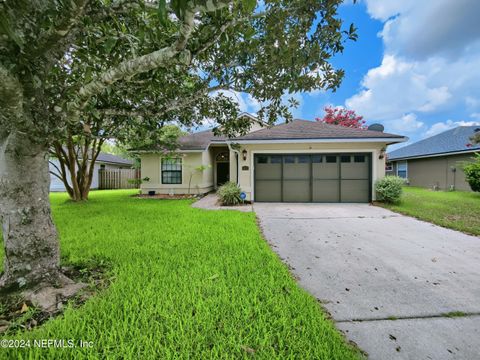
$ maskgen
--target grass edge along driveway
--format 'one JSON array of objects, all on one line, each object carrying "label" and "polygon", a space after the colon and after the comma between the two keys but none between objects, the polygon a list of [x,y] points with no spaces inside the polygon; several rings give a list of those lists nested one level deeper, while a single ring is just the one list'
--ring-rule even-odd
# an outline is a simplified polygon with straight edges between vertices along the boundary
[{"label": "grass edge along driveway", "polygon": [[461,231],[468,234],[480,236],[480,193],[461,191],[435,191],[428,189],[416,187],[404,187],[404,191],[400,203],[387,205],[385,204],[378,204],[381,206],[396,212],[411,216],[424,221],[455,230]]},{"label": "grass edge along driveway", "polygon": [[65,194],[52,194],[52,209],[61,239],[63,262],[77,263],[95,259],[103,259],[113,264],[112,276],[116,279],[108,289],[77,309],[67,309],[61,317],[51,320],[36,330],[8,335],[8,338],[27,340],[42,339],[66,339],[93,341],[93,348],[44,348],[0,349],[1,357],[24,359],[160,359],[179,358],[202,359],[234,359],[243,358],[268,359],[362,359],[359,351],[346,343],[344,338],[322,310],[316,300],[299,287],[286,268],[263,239],[256,225],[255,214],[232,211],[208,211],[191,208],[188,200],[157,200],[132,198],[133,191],[92,191],[89,203],[74,203],[67,201]]}]

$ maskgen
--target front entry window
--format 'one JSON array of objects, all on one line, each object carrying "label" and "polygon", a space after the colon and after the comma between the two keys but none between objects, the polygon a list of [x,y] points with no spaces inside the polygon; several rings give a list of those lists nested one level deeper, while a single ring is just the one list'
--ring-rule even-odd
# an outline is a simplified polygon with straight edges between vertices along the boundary
[{"label": "front entry window", "polygon": [[217,155],[216,160],[218,162],[228,162],[229,160],[229,152],[222,152]]}]

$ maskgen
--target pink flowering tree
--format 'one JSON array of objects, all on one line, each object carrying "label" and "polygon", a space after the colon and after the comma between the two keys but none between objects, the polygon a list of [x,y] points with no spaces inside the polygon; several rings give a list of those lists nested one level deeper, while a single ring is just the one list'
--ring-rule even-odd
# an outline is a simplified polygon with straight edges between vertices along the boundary
[{"label": "pink flowering tree", "polygon": [[338,125],[351,128],[356,128],[365,129],[368,127],[365,125],[366,121],[362,119],[363,117],[356,114],[354,110],[350,110],[343,108],[337,108],[330,106],[324,108],[325,112],[325,116],[322,118],[316,118],[316,121],[322,122],[326,124]]}]

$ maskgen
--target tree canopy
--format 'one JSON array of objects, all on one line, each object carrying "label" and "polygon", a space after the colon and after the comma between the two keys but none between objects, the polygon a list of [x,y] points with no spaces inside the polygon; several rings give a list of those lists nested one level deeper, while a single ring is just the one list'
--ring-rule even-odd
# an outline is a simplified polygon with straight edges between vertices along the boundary
[{"label": "tree canopy", "polygon": [[284,102],[285,95],[322,88],[336,90],[344,74],[342,69],[334,69],[330,62],[333,56],[342,51],[346,40],[356,38],[354,25],[345,29],[336,11],[342,0],[267,0],[262,2],[231,0],[59,0],[40,1],[6,0],[0,3],[0,216],[3,222],[6,264],[0,287],[7,288],[43,283],[52,284],[64,279],[59,273],[59,250],[55,228],[51,220],[48,193],[48,151],[52,146],[58,153],[66,142],[80,142],[84,151],[90,151],[93,160],[106,138],[129,139],[133,135],[157,130],[169,123],[187,126],[199,124],[206,118],[213,119],[217,125],[215,131],[230,135],[247,132],[250,124],[235,120],[239,111],[238,105],[223,91],[247,92],[262,105],[257,116],[266,125],[273,124],[279,116],[291,120],[290,108],[295,102]]}]

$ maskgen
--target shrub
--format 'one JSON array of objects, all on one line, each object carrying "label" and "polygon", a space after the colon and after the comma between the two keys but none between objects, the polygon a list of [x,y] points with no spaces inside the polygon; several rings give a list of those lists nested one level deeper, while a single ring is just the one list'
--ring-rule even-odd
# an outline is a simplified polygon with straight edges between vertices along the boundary
[{"label": "shrub", "polygon": [[243,201],[240,196],[241,192],[240,187],[236,183],[232,182],[228,182],[218,188],[217,193],[220,201],[222,205],[226,206],[237,205]]},{"label": "shrub", "polygon": [[465,174],[466,178],[466,180],[469,184],[472,190],[476,192],[480,192],[480,154],[476,153],[478,154],[475,154],[475,158],[474,162],[466,164],[463,166],[463,170]]},{"label": "shrub", "polygon": [[399,202],[402,194],[402,187],[405,183],[405,179],[401,178],[397,176],[387,176],[382,179],[378,180],[375,184],[375,188],[377,195],[377,200],[388,203],[395,203]]}]

